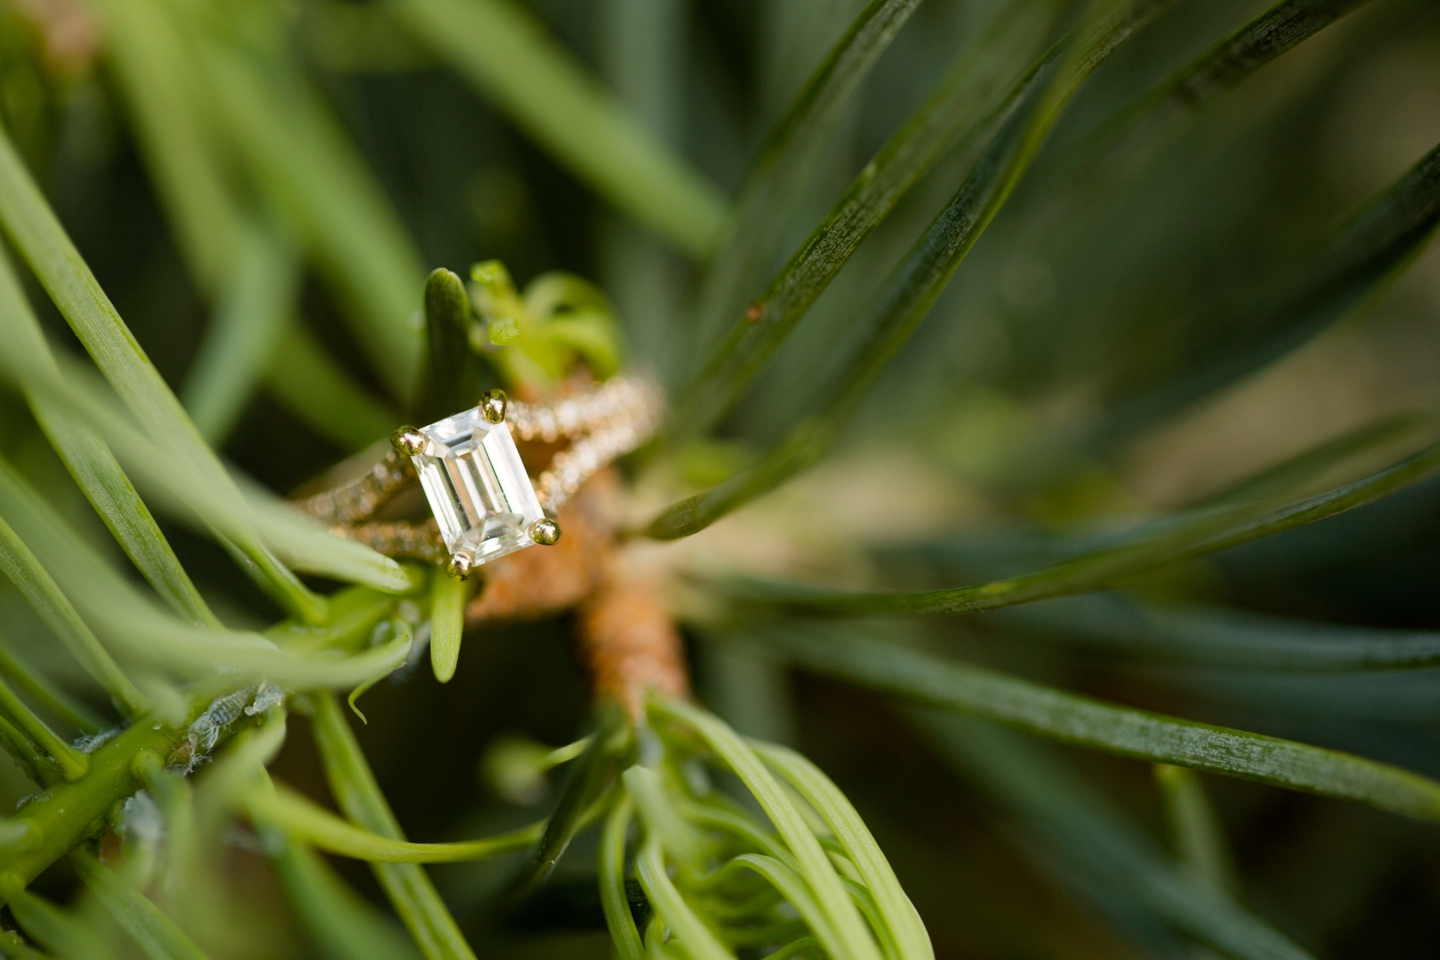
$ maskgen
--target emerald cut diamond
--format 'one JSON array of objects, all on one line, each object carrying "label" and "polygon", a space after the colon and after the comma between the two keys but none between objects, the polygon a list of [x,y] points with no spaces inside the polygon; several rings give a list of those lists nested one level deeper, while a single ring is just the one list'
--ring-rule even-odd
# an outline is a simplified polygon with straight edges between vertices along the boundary
[{"label": "emerald cut diamond", "polygon": [[531,525],[545,516],[506,423],[489,423],[478,406],[420,429],[425,441],[423,448],[411,457],[445,543],[451,554],[470,553],[475,566],[532,545]]}]

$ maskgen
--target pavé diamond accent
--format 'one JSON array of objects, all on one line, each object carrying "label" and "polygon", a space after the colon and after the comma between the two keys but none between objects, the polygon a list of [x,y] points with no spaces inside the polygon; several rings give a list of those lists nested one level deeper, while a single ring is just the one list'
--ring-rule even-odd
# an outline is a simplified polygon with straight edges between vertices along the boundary
[{"label": "pav\u00e9 diamond accent", "polygon": [[412,460],[446,545],[452,554],[464,550],[473,553],[476,566],[533,544],[529,532],[530,524],[544,516],[531,482],[506,423],[489,424],[478,406],[422,428],[427,444]]}]

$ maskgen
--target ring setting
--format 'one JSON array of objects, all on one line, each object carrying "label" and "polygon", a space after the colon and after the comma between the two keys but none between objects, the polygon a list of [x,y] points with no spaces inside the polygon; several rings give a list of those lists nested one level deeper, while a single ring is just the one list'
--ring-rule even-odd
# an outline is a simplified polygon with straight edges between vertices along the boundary
[{"label": "ring setting", "polygon": [[[592,389],[544,403],[511,402],[501,390],[488,391],[475,406],[421,428],[402,427],[391,436],[392,452],[364,476],[297,503],[302,510],[330,524],[332,532],[361,541],[387,555],[428,560],[444,565],[451,576],[466,579],[484,564],[536,544],[553,546],[562,536],[555,514],[585,480],[650,437],[657,425],[664,402],[658,387],[647,380],[616,376]],[[434,522],[370,522],[374,515],[394,496],[417,479],[424,493]],[[515,440],[549,444],[568,440],[537,479],[530,478]]]},{"label": "ring setting", "polygon": [[507,404],[502,393],[492,392],[477,406],[416,430],[402,428],[393,441],[398,450],[410,457],[457,574],[537,543],[531,531],[537,523],[547,520],[504,417]]}]

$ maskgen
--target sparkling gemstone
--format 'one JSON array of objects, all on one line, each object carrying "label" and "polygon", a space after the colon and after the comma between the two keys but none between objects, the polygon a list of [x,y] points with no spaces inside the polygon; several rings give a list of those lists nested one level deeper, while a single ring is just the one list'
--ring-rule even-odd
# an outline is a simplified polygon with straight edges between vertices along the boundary
[{"label": "sparkling gemstone", "polygon": [[467,549],[480,564],[534,544],[528,532],[532,523],[544,516],[532,484],[506,423],[489,424],[476,407],[420,429],[427,441],[423,451],[411,457],[443,538],[451,554]]}]

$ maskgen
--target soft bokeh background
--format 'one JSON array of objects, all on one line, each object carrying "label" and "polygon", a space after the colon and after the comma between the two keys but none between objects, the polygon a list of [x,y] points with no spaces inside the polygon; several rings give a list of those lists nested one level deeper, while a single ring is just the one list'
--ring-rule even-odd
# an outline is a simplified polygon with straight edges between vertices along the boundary
[{"label": "soft bokeh background", "polygon": [[[1276,343],[1261,307],[1359,207],[1440,142],[1440,7],[1428,0],[1377,0],[1264,69],[1199,114],[1149,127],[1114,149],[1106,126],[1142,92],[1264,7],[1260,3],[1181,2],[1101,68],[847,435],[838,454],[812,473],[682,546],[698,568],[922,585],[967,582],[1031,567],[1034,534],[1086,529],[1194,503],[1269,465],[1394,414],[1434,410],[1440,397],[1440,250],[1431,249],[1364,311]],[[211,3],[215,14],[277,32],[284,61],[335,116],[372,171],[427,268],[503,258],[519,283],[552,268],[592,277],[614,297],[634,361],[674,375],[696,362],[696,341],[677,336],[694,273],[688,258],[608,204],[431,50],[362,2]],[[784,674],[743,650],[696,645],[691,654],[706,702],[743,731],[799,745],[845,789],[871,825],[947,958],[1199,956],[1073,869],[985,786],[984,762],[952,767],[884,700],[826,680]],[[94,9],[72,0],[0,0],[0,116],[99,280],[168,382],[183,391],[213,316],[214,297],[196,281],[158,191]],[[854,0],[533,0],[528,8],[662,140],[732,195],[768,131],[861,4]],[[476,835],[533,817],[484,772],[504,737],[569,742],[587,710],[564,621],[468,636],[455,681],[442,688],[422,669],[370,692],[361,739],[399,818],[418,841]],[[1431,955],[1440,936],[1440,832],[1362,807],[1207,777],[1233,846],[1245,899],[1319,957],[1408,958]],[[1033,637],[1023,644],[982,616],[925,626],[958,654],[1120,702],[1345,749],[1440,777],[1440,674],[1305,677],[1174,666]],[[1440,485],[1432,480],[1366,509],[1172,571],[1151,589],[1293,617],[1414,630],[1440,626]],[[845,268],[723,431],[740,461],[782,436],[839,359],[854,314],[965,174],[958,157],[941,161]],[[837,128],[772,259],[777,267],[993,13],[998,0],[927,0],[907,24]],[[485,903],[500,874],[494,865],[437,867],[432,873],[482,956],[606,956],[609,940],[595,922],[591,857],[574,850],[548,907],[497,918]],[[262,385],[220,443],[226,458],[277,491],[288,492],[353,451]],[[233,914],[247,925],[240,956],[311,957],[258,856],[236,848]],[[0,448],[98,544],[115,549],[17,398],[0,396]],[[211,544],[168,522],[164,528],[212,606],[232,625],[269,623],[280,615]],[[343,320],[344,307],[312,265],[301,272],[298,319],[387,414],[386,390]],[[1160,843],[1166,834],[1148,765],[1046,747]],[[21,597],[0,587],[0,629],[48,669],[66,671]],[[323,795],[299,719],[276,775]],[[1345,480],[1417,446],[1413,432],[1328,476]],[[336,861],[364,892],[382,900],[364,866]],[[6,803],[26,792],[19,775],[0,763]],[[1031,745],[995,741],[987,762],[998,763]],[[57,341],[79,349],[54,311],[44,318]],[[40,888],[61,898],[71,880],[57,869]],[[898,546],[922,540],[951,544],[949,551]]]}]

